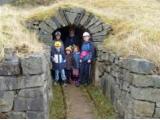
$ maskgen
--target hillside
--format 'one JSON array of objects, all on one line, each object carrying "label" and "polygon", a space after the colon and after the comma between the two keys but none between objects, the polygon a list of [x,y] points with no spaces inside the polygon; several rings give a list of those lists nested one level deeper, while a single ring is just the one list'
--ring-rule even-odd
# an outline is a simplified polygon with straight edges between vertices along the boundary
[{"label": "hillside", "polygon": [[[37,38],[35,33],[29,32],[23,25],[25,20],[30,19],[45,19],[50,16],[54,14],[53,10],[55,10],[59,7],[75,6],[84,8],[100,17],[103,21],[112,25],[113,29],[112,33],[104,41],[106,49],[110,49],[118,54],[123,55],[121,56],[135,55],[152,60],[159,65],[160,59],[160,55],[158,51],[160,51],[160,8],[160,3],[156,0],[94,0],[86,2],[86,0],[62,0],[58,2],[54,0],[52,2],[48,2],[48,0],[43,0],[45,4],[37,2],[39,0],[31,1],[17,0],[16,4],[12,5],[5,5],[0,7],[0,11],[3,11],[1,15],[0,14],[1,19],[0,34],[0,51],[2,51],[4,47],[9,46],[21,48],[23,45],[27,46],[28,52],[39,51],[42,46],[42,44],[38,42]],[[19,49],[19,53],[24,52]],[[3,52],[1,52],[1,56],[3,56]]]}]

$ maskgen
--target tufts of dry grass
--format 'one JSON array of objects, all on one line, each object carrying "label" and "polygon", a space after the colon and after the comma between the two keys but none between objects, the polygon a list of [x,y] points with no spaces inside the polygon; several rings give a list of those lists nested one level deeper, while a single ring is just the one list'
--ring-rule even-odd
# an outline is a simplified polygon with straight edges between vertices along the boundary
[{"label": "tufts of dry grass", "polygon": [[16,48],[17,50],[17,54],[20,55],[27,53],[27,54],[33,52],[42,50],[42,44],[38,42],[36,34],[33,32],[31,32],[28,30],[23,26],[24,22],[23,23],[24,19],[23,15],[26,14],[22,11],[19,11],[18,9],[10,7],[11,6],[4,6],[0,8],[1,13],[0,16],[1,21],[0,22],[0,58],[3,58],[4,53],[3,52],[4,48],[7,47]]}]

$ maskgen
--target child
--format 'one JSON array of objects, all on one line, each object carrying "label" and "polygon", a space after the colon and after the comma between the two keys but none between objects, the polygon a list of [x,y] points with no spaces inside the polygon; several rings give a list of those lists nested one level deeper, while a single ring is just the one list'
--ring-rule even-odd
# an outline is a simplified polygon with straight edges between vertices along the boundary
[{"label": "child", "polygon": [[60,78],[59,73],[61,74],[61,79],[63,80],[64,84],[65,87],[66,85],[66,78],[64,69],[65,65],[65,56],[63,42],[61,40],[61,34],[60,32],[56,32],[55,35],[56,38],[55,39],[52,47],[51,48],[51,59],[54,67],[55,73],[55,85],[57,84]]},{"label": "child", "polygon": [[93,58],[94,47],[93,46],[92,42],[90,40],[90,34],[88,32],[84,32],[83,35],[83,39],[84,41],[81,48],[80,59],[81,66],[80,69],[80,80],[82,84],[88,85],[90,81],[89,79],[90,77],[90,72],[91,62]]},{"label": "child", "polygon": [[72,72],[73,76],[73,80],[75,81],[75,84],[78,88],[79,84],[79,75],[80,61],[80,54],[78,46],[74,46],[73,59],[73,74]]},{"label": "child", "polygon": [[68,47],[64,50],[66,50],[66,64],[65,68],[66,72],[67,82],[70,83],[72,82],[71,77],[72,69],[73,65],[72,52],[72,48],[70,47]]}]

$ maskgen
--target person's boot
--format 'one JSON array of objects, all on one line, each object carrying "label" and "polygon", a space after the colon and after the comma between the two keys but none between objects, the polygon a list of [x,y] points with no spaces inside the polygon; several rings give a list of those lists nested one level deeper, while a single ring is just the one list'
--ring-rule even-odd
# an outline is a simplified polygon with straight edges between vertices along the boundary
[{"label": "person's boot", "polygon": [[67,87],[67,83],[66,80],[63,84],[63,87]]},{"label": "person's boot", "polygon": [[55,80],[54,85],[57,86],[58,84],[57,80],[56,82]]}]

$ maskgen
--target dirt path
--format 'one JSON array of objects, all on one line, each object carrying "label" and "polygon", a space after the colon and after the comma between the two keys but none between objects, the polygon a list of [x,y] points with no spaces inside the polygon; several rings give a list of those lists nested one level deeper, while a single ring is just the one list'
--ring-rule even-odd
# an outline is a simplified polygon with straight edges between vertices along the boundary
[{"label": "dirt path", "polygon": [[85,94],[81,89],[76,87],[73,85],[69,85],[66,87],[64,87],[64,93],[66,98],[67,114],[67,118],[70,119],[94,119],[95,117],[93,110],[94,106],[89,100],[90,99],[86,98]]}]

